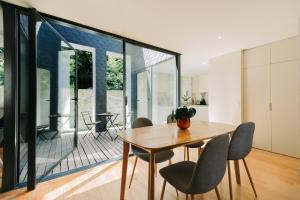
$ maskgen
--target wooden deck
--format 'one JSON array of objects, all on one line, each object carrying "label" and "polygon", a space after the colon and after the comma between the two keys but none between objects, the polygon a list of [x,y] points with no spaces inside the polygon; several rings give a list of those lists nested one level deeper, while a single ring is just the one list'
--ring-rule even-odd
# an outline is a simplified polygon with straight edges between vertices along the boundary
[{"label": "wooden deck", "polygon": [[[37,152],[37,161],[36,159],[37,167],[37,178],[41,177],[50,170],[46,177],[59,175],[67,172],[74,171],[75,169],[87,167],[91,165],[96,165],[112,159],[116,159],[122,157],[122,142],[119,137],[116,140],[112,141],[108,135],[104,135],[96,139],[91,135],[83,138],[85,132],[80,132],[78,135],[78,146],[72,152],[73,139],[73,134],[64,134],[51,140],[45,141],[38,139]],[[22,168],[19,178],[21,184],[27,181],[27,164],[26,162]],[[52,169],[53,165],[58,161],[65,155],[71,151],[72,151],[67,157],[60,162],[57,166]],[[112,136],[114,137],[117,135],[113,132]]]}]

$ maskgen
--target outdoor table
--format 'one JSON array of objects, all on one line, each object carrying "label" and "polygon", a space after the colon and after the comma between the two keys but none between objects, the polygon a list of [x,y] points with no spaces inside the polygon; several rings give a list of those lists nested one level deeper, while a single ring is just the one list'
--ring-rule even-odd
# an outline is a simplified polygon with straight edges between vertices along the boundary
[{"label": "outdoor table", "polygon": [[[114,122],[119,114],[117,113],[112,113],[106,112],[108,113],[104,113],[96,114],[96,116],[98,116],[103,117],[104,121],[103,119],[103,124],[104,124],[100,132],[104,132],[105,131],[104,135],[107,134],[109,135],[112,141],[118,137],[118,136],[115,138],[113,138],[109,131],[109,128],[112,127],[116,130],[115,125],[114,127]],[[100,136],[99,134],[97,138]],[[108,124],[109,123],[111,124]]]}]

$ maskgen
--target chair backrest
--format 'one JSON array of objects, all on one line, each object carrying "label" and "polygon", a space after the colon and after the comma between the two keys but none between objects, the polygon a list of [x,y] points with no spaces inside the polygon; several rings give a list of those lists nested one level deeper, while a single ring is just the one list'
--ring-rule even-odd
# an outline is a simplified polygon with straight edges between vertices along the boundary
[{"label": "chair backrest", "polygon": [[228,159],[231,160],[239,160],[245,158],[250,152],[252,147],[254,131],[255,129],[255,124],[252,122],[245,122],[247,123],[243,123],[237,127],[232,136],[229,147],[228,155]]},{"label": "chair backrest", "polygon": [[193,194],[204,193],[209,191],[217,186],[221,181],[225,173],[228,153],[229,143],[229,134],[224,134],[219,136],[215,137],[208,142],[198,160],[195,168],[193,174],[189,187],[189,193]]},{"label": "chair backrest", "polygon": [[168,115],[167,119],[167,123],[175,123],[176,121],[172,119],[172,114]]},{"label": "chair backrest", "polygon": [[142,127],[153,126],[153,124],[151,120],[147,118],[142,117],[140,118],[135,119],[133,123],[132,124],[132,128],[138,128]]},{"label": "chair backrest", "polygon": [[83,111],[85,112],[81,112],[82,117],[85,125],[91,124],[92,123],[92,119],[90,113],[87,111]]}]

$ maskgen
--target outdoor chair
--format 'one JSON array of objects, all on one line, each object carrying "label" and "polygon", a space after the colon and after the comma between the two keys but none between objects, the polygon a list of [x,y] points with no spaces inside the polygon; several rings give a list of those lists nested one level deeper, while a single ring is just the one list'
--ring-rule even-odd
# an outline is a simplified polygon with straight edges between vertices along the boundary
[{"label": "outdoor chair", "polygon": [[94,137],[95,138],[97,137],[94,135],[96,128],[95,129],[96,125],[97,125],[101,123],[101,121],[97,121],[93,122],[90,114],[88,111],[84,111],[86,112],[81,112],[81,113],[84,123],[88,130],[84,136],[83,139],[87,136],[89,135],[93,135]]}]

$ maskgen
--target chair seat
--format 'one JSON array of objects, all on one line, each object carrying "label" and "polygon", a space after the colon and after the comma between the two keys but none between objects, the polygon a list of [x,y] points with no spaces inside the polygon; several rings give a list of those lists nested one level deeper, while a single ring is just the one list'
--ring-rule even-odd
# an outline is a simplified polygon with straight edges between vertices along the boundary
[{"label": "chair seat", "polygon": [[103,121],[97,121],[95,122],[85,124],[87,125],[96,125],[102,122]]},{"label": "chair seat", "polygon": [[191,148],[199,148],[203,146],[204,144],[204,142],[202,141],[194,143],[187,145],[186,146],[186,147]]},{"label": "chair seat", "polygon": [[[156,153],[155,154],[155,163],[159,163],[164,162],[171,159],[174,155],[174,152],[171,150],[165,150],[167,151],[163,151]],[[133,154],[145,161],[148,162],[150,162],[150,154],[146,151],[145,150],[135,146],[132,146],[132,150]]]},{"label": "chair seat", "polygon": [[176,163],[166,167],[162,168],[159,172],[164,179],[174,187],[184,193],[188,193],[189,192],[188,189],[190,186],[189,184],[192,178],[193,173],[196,166],[196,163],[191,161],[181,161],[183,162]]}]

